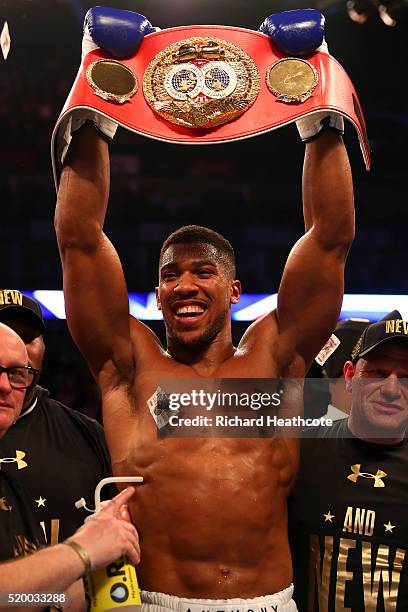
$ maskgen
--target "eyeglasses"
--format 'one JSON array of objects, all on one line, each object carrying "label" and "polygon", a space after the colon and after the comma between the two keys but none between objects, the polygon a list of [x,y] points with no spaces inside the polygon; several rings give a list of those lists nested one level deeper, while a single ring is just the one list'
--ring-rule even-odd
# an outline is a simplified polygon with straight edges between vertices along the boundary
[{"label": "eyeglasses", "polygon": [[11,387],[15,389],[25,389],[29,387],[33,382],[35,378],[39,373],[39,370],[31,367],[32,366],[18,366],[6,367],[0,366],[0,376],[3,372],[7,374],[9,382]]}]

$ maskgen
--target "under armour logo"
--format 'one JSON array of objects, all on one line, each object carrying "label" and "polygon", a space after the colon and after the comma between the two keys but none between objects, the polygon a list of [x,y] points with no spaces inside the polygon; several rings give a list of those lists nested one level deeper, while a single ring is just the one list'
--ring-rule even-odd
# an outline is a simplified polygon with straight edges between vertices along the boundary
[{"label": "under armour logo", "polygon": [[22,469],[28,466],[27,462],[23,460],[26,454],[25,452],[18,450],[16,450],[16,454],[15,458],[0,458],[0,470],[1,468],[1,464],[4,463],[11,463],[16,462],[18,470]]},{"label": "under armour logo", "polygon": [[368,478],[374,479],[374,487],[385,487],[385,484],[382,479],[387,476],[387,473],[377,468],[377,474],[366,473],[360,471],[361,464],[355,464],[350,467],[352,474],[348,475],[346,478],[355,483],[356,483],[359,477]]}]

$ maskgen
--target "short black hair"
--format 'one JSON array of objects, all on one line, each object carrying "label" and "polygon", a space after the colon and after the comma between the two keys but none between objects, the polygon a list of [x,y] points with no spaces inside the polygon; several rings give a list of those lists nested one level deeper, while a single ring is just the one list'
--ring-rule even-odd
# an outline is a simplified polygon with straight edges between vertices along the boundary
[{"label": "short black hair", "polygon": [[207,227],[196,225],[183,226],[176,230],[165,239],[161,248],[159,264],[160,265],[165,251],[172,245],[179,244],[209,244],[216,248],[218,253],[224,261],[229,275],[234,279],[236,272],[235,254],[232,246],[228,240],[219,233]]}]

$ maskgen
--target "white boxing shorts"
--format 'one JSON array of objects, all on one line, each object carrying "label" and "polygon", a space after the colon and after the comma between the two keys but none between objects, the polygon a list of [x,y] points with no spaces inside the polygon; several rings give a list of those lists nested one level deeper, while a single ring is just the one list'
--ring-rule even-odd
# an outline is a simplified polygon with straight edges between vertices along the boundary
[{"label": "white boxing shorts", "polygon": [[297,607],[295,603],[292,599],[293,591],[293,584],[289,587],[275,594],[258,597],[251,599],[242,599],[238,598],[230,599],[196,599],[182,598],[162,593],[145,591],[141,591],[142,607],[142,612],[167,612],[171,611],[176,612],[297,612]]}]

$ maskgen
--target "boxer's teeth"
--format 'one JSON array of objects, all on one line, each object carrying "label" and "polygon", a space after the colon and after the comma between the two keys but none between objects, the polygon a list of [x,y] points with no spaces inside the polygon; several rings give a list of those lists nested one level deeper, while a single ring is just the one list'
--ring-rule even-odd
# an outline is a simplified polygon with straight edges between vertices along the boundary
[{"label": "boxer's teeth", "polygon": [[205,310],[203,308],[195,305],[188,305],[190,306],[185,306],[178,308],[176,312],[177,316],[194,316],[202,314]]}]

